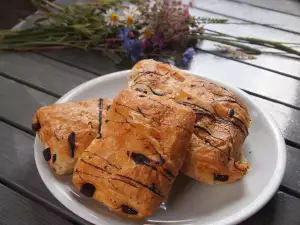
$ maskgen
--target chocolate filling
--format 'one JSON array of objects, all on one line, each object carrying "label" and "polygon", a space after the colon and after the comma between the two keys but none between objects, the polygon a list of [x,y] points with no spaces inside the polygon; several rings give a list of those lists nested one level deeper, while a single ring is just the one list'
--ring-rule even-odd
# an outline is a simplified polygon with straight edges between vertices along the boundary
[{"label": "chocolate filling", "polygon": [[138,214],[138,212],[132,208],[129,207],[129,206],[122,204],[121,207],[123,212],[127,214],[134,215]]},{"label": "chocolate filling", "polygon": [[68,140],[70,152],[70,156],[73,158],[74,158],[75,152],[75,132],[70,132],[72,133],[68,136]]},{"label": "chocolate filling", "polygon": [[53,165],[56,161],[56,159],[57,155],[55,154],[54,153],[52,160]]},{"label": "chocolate filling", "polygon": [[99,122],[98,133],[98,137],[101,138],[102,138],[101,131],[102,123],[103,109],[103,99],[99,99]]},{"label": "chocolate filling", "polygon": [[92,197],[96,189],[94,185],[89,183],[86,183],[82,185],[80,189],[80,192],[84,195],[88,197]]},{"label": "chocolate filling", "polygon": [[232,118],[234,116],[235,112],[233,109],[229,109],[228,111],[228,115]]},{"label": "chocolate filling", "polygon": [[215,172],[213,175],[215,181],[219,181],[224,182],[228,181],[229,177],[228,175],[216,174]]},{"label": "chocolate filling", "polygon": [[143,164],[149,166],[150,166],[151,162],[151,160],[146,156],[142,154],[138,153],[131,152],[127,152],[127,155],[131,157],[136,164]]},{"label": "chocolate filling", "polygon": [[45,160],[48,161],[51,159],[51,153],[50,148],[47,148],[43,150],[43,155]]},{"label": "chocolate filling", "polygon": [[147,91],[141,88],[137,88],[134,90],[147,94]]},{"label": "chocolate filling", "polygon": [[170,177],[175,178],[175,175],[168,169],[164,168],[165,173],[169,175]]},{"label": "chocolate filling", "polygon": [[36,123],[32,123],[32,130],[35,132],[40,131],[38,130],[42,127],[41,126],[39,122],[38,120]]},{"label": "chocolate filling", "polygon": [[163,94],[159,93],[161,92],[156,91],[149,86],[148,86],[151,91],[154,95],[161,96],[163,96]]},{"label": "chocolate filling", "polygon": [[150,184],[152,185],[148,185],[150,186],[148,187],[151,191],[156,192],[156,187],[154,183]]}]

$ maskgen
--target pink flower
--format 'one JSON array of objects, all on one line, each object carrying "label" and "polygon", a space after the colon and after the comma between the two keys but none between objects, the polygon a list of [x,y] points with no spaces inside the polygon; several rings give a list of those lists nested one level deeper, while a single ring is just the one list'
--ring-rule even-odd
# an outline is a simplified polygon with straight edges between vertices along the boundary
[{"label": "pink flower", "polygon": [[134,38],[134,36],[135,36],[133,32],[130,32],[129,35],[130,38]]}]

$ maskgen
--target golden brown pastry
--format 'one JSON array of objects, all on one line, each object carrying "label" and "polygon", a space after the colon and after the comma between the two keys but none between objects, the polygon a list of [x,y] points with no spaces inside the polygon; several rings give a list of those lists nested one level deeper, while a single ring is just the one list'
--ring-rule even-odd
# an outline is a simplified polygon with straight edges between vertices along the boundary
[{"label": "golden brown pastry", "polygon": [[45,159],[56,174],[60,175],[70,173],[72,172],[76,161],[80,155],[89,145],[96,136],[101,134],[100,128],[105,116],[111,100],[106,100],[101,99],[97,100],[93,100],[78,102],[72,102],[61,104],[57,104],[40,108],[35,114],[32,123],[32,129],[37,132],[37,134],[45,147],[43,154]]},{"label": "golden brown pastry", "polygon": [[73,183],[83,194],[103,203],[114,211],[131,218],[139,218],[150,216],[154,210],[160,206],[163,201],[167,198],[170,188],[182,165],[184,160],[187,146],[191,137],[195,120],[195,113],[187,107],[177,104],[173,101],[155,96],[147,96],[142,93],[129,89],[123,91],[115,98],[107,115],[105,122],[102,127],[102,139],[95,139],[92,143],[82,155],[76,164],[73,176]]},{"label": "golden brown pastry", "polygon": [[249,164],[243,160],[242,151],[242,145],[248,133],[248,129],[250,120],[247,108],[243,102],[232,92],[220,86],[197,77],[186,74],[174,67],[164,63],[157,62],[153,60],[142,60],[135,65],[131,71],[129,79],[129,87],[145,94],[169,97],[179,104],[187,106],[193,109],[197,116],[194,132],[188,150],[187,157],[182,169],[185,174],[200,181],[211,184],[216,183],[228,183],[236,180],[242,177],[247,171]]}]

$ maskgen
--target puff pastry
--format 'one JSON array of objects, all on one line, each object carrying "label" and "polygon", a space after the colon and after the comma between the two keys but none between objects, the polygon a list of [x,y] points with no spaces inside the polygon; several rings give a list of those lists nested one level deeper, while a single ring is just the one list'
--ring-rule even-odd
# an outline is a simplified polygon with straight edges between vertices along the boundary
[{"label": "puff pastry", "polygon": [[77,102],[72,102],[61,104],[57,104],[40,108],[34,115],[32,123],[32,129],[37,132],[37,134],[44,145],[43,155],[49,166],[56,174],[60,175],[70,173],[72,172],[76,161],[80,155],[89,145],[97,135],[101,135],[99,127],[104,120],[108,107],[112,100],[98,99],[100,100],[93,100]]},{"label": "puff pastry", "polygon": [[242,150],[242,146],[245,139],[248,134],[248,130],[250,123],[250,117],[246,105],[231,91],[218,85],[187,74],[170,65],[152,60],[142,60],[136,64],[130,72],[129,81],[129,87],[145,94],[164,96],[174,100],[179,104],[187,106],[194,110],[197,116],[194,128],[194,132],[188,150],[187,156],[182,169],[185,174],[202,182],[211,184],[218,183],[228,183],[236,180],[242,177],[247,171],[249,164],[243,159]]},{"label": "puff pastry", "polygon": [[103,203],[117,213],[133,218],[142,218],[151,215],[154,210],[160,206],[163,201],[167,198],[170,188],[182,165],[185,157],[187,147],[192,134],[195,120],[195,113],[189,108],[175,103],[174,101],[155,96],[148,96],[130,89],[126,89],[119,94],[114,100],[102,126],[102,138],[94,140],[77,162],[74,170],[73,181],[75,185],[83,194]]}]

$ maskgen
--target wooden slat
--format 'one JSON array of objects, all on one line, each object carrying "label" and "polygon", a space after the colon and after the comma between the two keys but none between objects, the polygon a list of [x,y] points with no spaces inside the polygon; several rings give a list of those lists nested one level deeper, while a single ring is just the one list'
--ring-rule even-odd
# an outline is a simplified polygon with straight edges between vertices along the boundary
[{"label": "wooden slat", "polygon": [[[56,99],[35,91],[29,88],[27,88],[19,84],[1,77],[2,81],[0,85],[3,85],[1,97],[9,97],[12,90],[14,94],[12,98],[16,98],[11,102],[3,101],[7,106],[3,108],[0,115],[9,118],[22,125],[30,129],[31,116],[37,108],[43,105],[52,104]],[[275,103],[259,98],[252,96],[255,102],[261,107],[265,108],[274,118],[283,132],[285,138],[289,139],[289,140],[300,144],[300,136],[298,131],[300,128],[300,111]],[[23,74],[13,68],[11,64],[6,68],[10,75],[19,79],[23,79],[28,82],[32,82],[33,84],[50,90],[57,83],[57,79],[61,79],[64,80],[65,85],[60,86],[55,89],[60,93],[64,93],[66,92],[75,85],[79,85],[81,82],[89,79],[91,75],[84,71],[80,72],[82,80],[69,79],[72,74],[63,73],[56,79],[48,79],[49,74],[45,73],[41,75],[37,74],[33,77],[30,75],[35,73],[35,68],[39,65],[39,61],[30,61],[27,65],[27,76],[23,76]],[[36,103],[36,96],[34,97],[31,93],[29,96],[31,98],[26,98],[26,102],[20,101],[24,96],[28,96],[27,91],[37,93],[43,101],[48,100],[42,104]],[[218,68],[200,59],[202,63],[198,65],[203,65],[204,69],[209,69],[208,74],[219,74],[212,71],[211,73],[212,68]],[[221,73],[226,83],[231,75],[221,71]],[[19,110],[22,110],[23,106],[19,103],[26,105],[26,107],[22,117],[18,116]],[[2,57],[2,61],[6,61],[6,57]],[[22,61],[24,57],[20,57],[19,61]],[[253,77],[250,73],[250,77],[253,81]],[[16,54],[11,55],[9,54],[10,58]],[[244,75],[240,75],[242,80]],[[44,70],[42,66],[40,70]],[[258,76],[256,79],[260,80]],[[212,62],[214,60],[208,60]],[[284,92],[279,92],[280,94]]]},{"label": "wooden slat", "polygon": [[131,68],[131,64],[125,64],[117,65],[111,60],[106,56],[105,56],[99,52],[97,52],[89,51],[89,52],[81,50],[75,49],[65,49],[63,50],[59,50],[44,52],[42,54],[49,57],[60,61],[76,67],[87,71],[93,73],[97,75],[101,75],[113,72],[120,70],[125,70]]},{"label": "wooden slat", "polygon": [[[39,175],[35,164],[33,147],[34,141],[34,136],[26,133],[5,123],[0,121],[0,143],[1,141],[0,150],[0,161],[1,179],[5,179],[7,182],[11,182],[22,187],[29,193],[29,198],[34,198],[33,194],[43,201],[46,200],[48,208],[54,212],[58,213],[69,220],[75,221],[79,224],[89,224],[67,209],[51,194],[44,184]],[[21,190],[20,194],[25,194]],[[40,200],[39,202],[44,205]]]},{"label": "wooden slat", "polygon": [[218,13],[224,15],[240,19],[247,21],[254,22],[259,24],[263,24],[266,26],[277,28],[288,32],[292,32],[300,34],[300,17],[297,17],[277,12],[259,8],[247,5],[243,5],[239,3],[231,1],[221,0],[211,0],[209,1],[194,1],[195,6],[199,8]]},{"label": "wooden slat", "polygon": [[253,6],[258,7],[264,8],[269,10],[273,10],[284,13],[296,16],[300,16],[300,5],[299,1],[291,0],[273,0],[269,1],[261,0],[229,0],[232,1],[243,3],[245,3]]},{"label": "wooden slat", "polygon": [[297,195],[300,196],[300,150],[289,146],[287,146],[287,165],[282,185],[295,192],[299,194]]},{"label": "wooden slat", "polygon": [[249,219],[241,223],[240,225],[296,225],[300,224],[299,210],[300,204],[300,200],[294,197],[282,192],[278,192],[266,206],[261,210]]},{"label": "wooden slat", "polygon": [[194,58],[190,66],[190,70],[201,75],[219,80],[232,85],[255,93],[273,99],[277,100],[290,105],[299,105],[300,99],[295,98],[298,94],[300,83],[299,81],[287,77],[281,76],[277,76],[275,73],[246,65],[238,62],[225,59],[221,57],[216,56],[209,54],[197,54]]},{"label": "wooden slat", "polygon": [[[231,35],[238,36],[259,38],[276,41],[292,42],[296,42],[300,43],[300,36],[291,33],[287,33],[282,31],[258,25],[248,24],[243,24],[244,22],[239,20],[233,19],[226,17],[207,12],[197,9],[191,8],[190,11],[191,15],[205,17],[217,18],[222,19],[228,19],[228,24],[209,24],[205,25],[205,28],[224,33]],[[285,74],[291,75],[300,78],[300,58],[296,56],[286,57],[278,55],[270,54],[264,54],[260,55],[257,55],[255,60],[239,60],[242,62],[247,63],[254,66],[258,66]],[[216,43],[205,41],[201,45],[202,49],[211,51],[216,50]],[[253,46],[265,51],[274,51],[270,49],[263,49],[257,46]],[[297,49],[300,49],[300,46],[292,46]]]},{"label": "wooden slat", "polygon": [[33,148],[34,137],[33,136],[21,131],[2,122],[0,122],[0,129],[1,131],[0,136],[1,142],[0,149],[2,154],[0,156],[0,164],[1,176],[22,186],[34,193],[40,196],[54,204],[62,206],[52,195],[45,186],[38,174],[34,159]]},{"label": "wooden slat", "polygon": [[32,117],[35,111],[39,108],[43,106],[53,104],[57,99],[53,97],[20,84],[16,83],[15,81],[9,80],[0,76],[0,100],[1,104],[0,117],[4,117],[29,129],[31,129],[31,123]]},{"label": "wooden slat", "polygon": [[[200,74],[214,77],[218,79],[226,81],[233,85],[270,98],[278,100],[291,105],[297,105],[299,102],[299,100],[294,98],[295,95],[297,95],[297,88],[299,85],[299,81],[282,76],[274,76],[274,73],[257,68],[246,65],[233,61],[218,57],[208,54],[200,54],[195,57],[194,61],[191,65],[191,71],[196,72]],[[8,67],[10,73],[15,72],[11,70],[11,66]],[[272,80],[272,85],[268,85],[270,80]],[[61,88],[58,84],[55,89]],[[285,92],[280,92],[277,90],[285,90]],[[61,72],[60,77],[64,78]],[[74,83],[74,86],[79,83],[80,82]],[[71,81],[71,85],[73,85],[73,81]],[[44,71],[47,73],[47,70]],[[241,71],[243,71],[241,75]]]},{"label": "wooden slat", "polygon": [[51,212],[42,206],[24,197],[4,186],[0,183],[0,225],[9,225],[13,224],[24,225],[44,225],[53,224],[70,225],[72,224],[63,219],[54,213]]},{"label": "wooden slat", "polygon": [[[34,159],[33,149],[33,145],[34,137],[28,134],[10,126],[0,121],[0,139],[1,143],[0,148],[1,154],[0,159],[1,179],[3,178],[8,181],[20,186],[25,189],[29,194],[31,198],[33,194],[42,200],[41,201],[46,201],[48,208],[57,213],[64,216],[64,217],[77,222],[80,224],[89,224],[82,221],[83,220],[68,210],[60,203],[54,197],[48,190],[45,186],[40,177],[37,171]],[[43,206],[46,203],[42,202]]]},{"label": "wooden slat", "polygon": [[253,96],[251,96],[252,100],[267,113],[272,116],[278,125],[284,137],[288,140],[297,143],[299,146],[300,142],[300,136],[299,132],[300,128],[300,111],[286,107],[286,106],[263,99]]},{"label": "wooden slat", "polygon": [[[58,62],[55,63],[55,68],[49,66],[54,63],[54,61],[49,59],[29,53],[20,54],[14,53],[1,53],[0,73],[4,70],[9,76],[29,83],[39,88],[43,88],[46,90],[52,91],[54,86],[57,94],[61,94],[65,93],[75,86],[80,84],[85,81],[89,80],[94,75],[84,71],[75,72],[74,79],[72,76],[72,70],[66,65],[62,65]],[[253,96],[251,96],[257,103],[273,116],[281,129],[285,137],[291,141],[300,144],[300,135],[298,131],[300,128],[300,111],[275,103]],[[6,103],[8,108],[2,112],[2,116],[17,118],[16,122],[30,129],[30,120],[33,113],[40,105],[37,105],[24,112],[26,119],[18,117],[18,113],[13,117],[10,112],[13,111],[18,112],[18,101],[16,100],[12,103]],[[20,84],[1,78],[4,80],[3,85],[12,90],[17,90],[14,95],[14,99],[22,99],[23,93],[21,90],[25,88]],[[23,72],[13,67],[13,65],[20,63],[26,68],[26,77]],[[49,79],[53,73],[52,71],[57,71],[55,79]],[[50,98],[50,101],[45,104],[51,104],[56,98]],[[202,66],[209,65],[201,59],[201,64],[206,63]],[[5,92],[1,95],[9,96],[9,92]],[[59,68],[64,68],[68,68],[60,72]],[[36,70],[37,66],[40,68],[38,72]],[[62,83],[65,85],[57,85],[57,83]],[[45,64],[39,64],[41,60]],[[244,75],[240,75],[240,79],[242,79]],[[229,75],[223,71],[226,76],[231,76]],[[75,74],[80,74],[79,78]],[[58,80],[63,80],[63,82],[58,82]],[[207,56],[213,57],[213,56],[205,54]],[[5,84],[9,82],[9,86]],[[0,93],[5,90],[4,88]],[[33,97],[30,98],[34,101]],[[23,60],[26,62],[23,64]],[[210,67],[206,67],[208,70]],[[46,71],[43,73],[40,71]],[[30,101],[28,98],[26,101]]]},{"label": "wooden slat", "polygon": [[62,95],[67,91],[71,89],[88,80],[97,77],[93,74],[89,73],[84,73],[80,70],[75,68],[44,57],[36,54],[30,53],[5,53],[1,52],[0,55],[0,71],[7,74],[19,79],[25,80],[30,83],[43,87],[47,84],[47,89],[55,93]]}]

